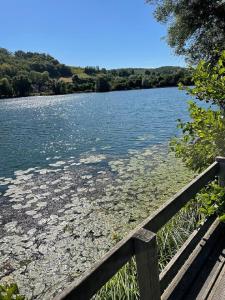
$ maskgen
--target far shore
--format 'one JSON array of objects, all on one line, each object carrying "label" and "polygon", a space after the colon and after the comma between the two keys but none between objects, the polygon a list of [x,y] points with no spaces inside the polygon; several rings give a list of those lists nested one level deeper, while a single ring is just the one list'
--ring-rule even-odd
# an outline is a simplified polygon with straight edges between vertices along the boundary
[{"label": "far shore", "polygon": [[[138,88],[119,90],[112,90],[101,92],[88,90],[86,91],[78,91],[73,93],[57,94],[39,93],[31,94],[18,97],[20,96],[18,96],[4,97],[0,98],[0,100],[11,99],[17,99],[26,97],[30,97],[47,96],[60,96],[81,94],[94,93],[98,94],[116,92],[126,92],[130,91],[147,90],[157,89],[174,88],[178,88],[178,85],[174,85],[176,86],[165,86],[159,87],[155,86],[150,88]],[[189,87],[191,86],[193,85],[189,85]]]}]

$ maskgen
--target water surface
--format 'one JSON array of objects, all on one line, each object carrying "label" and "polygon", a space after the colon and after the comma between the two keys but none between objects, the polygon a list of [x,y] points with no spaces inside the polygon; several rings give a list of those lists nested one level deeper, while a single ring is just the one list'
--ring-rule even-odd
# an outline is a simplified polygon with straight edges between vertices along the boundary
[{"label": "water surface", "polygon": [[170,196],[192,178],[193,174],[186,171],[182,163],[166,152],[169,139],[179,132],[176,127],[176,119],[180,118],[186,120],[188,116],[186,101],[189,97],[175,88],[158,89],[94,94],[81,94],[61,96],[34,97],[4,100],[0,102],[0,203],[1,207],[0,224],[0,279],[11,278],[17,282],[21,291],[30,299],[52,299],[54,295],[76,279],[132,228],[156,209]]},{"label": "water surface", "polygon": [[77,94],[61,96],[33,97],[4,100],[0,102],[0,155],[1,159],[0,176],[12,176],[17,169],[25,169],[36,166],[45,166],[57,156],[64,160],[71,156],[78,157],[91,153],[99,153],[111,156],[119,156],[126,155],[130,149],[141,149],[146,146],[160,144],[167,142],[169,138],[177,133],[176,122],[178,118],[187,119],[187,109],[186,100],[190,98],[183,92],[176,88],[162,88],[158,89],[104,93]]}]

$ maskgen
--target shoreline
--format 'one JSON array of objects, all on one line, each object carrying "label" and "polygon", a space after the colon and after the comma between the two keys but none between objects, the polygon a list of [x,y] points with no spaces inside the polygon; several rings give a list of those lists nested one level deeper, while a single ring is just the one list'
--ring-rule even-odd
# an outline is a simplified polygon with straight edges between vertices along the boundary
[{"label": "shoreline", "polygon": [[[91,93],[95,94],[99,94],[119,92],[140,91],[147,90],[159,89],[174,88],[178,88],[179,86],[177,85],[175,86],[155,87],[149,88],[147,88],[132,89],[120,90],[112,90],[103,92],[89,91],[81,91],[72,93],[60,94],[32,94],[24,96],[18,97],[18,96],[3,98],[0,97],[0,101],[5,100],[14,99],[18,99],[32,97],[43,97],[52,96],[50,97],[57,96],[75,95],[84,94],[91,94]],[[193,85],[189,86],[190,87]]]}]

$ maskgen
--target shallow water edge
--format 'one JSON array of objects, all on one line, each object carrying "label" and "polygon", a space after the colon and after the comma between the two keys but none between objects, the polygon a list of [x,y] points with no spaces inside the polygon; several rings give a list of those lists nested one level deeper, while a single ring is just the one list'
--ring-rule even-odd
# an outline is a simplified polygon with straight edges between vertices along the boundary
[{"label": "shallow water edge", "polygon": [[1,197],[2,209],[0,220],[1,226],[0,263],[1,267],[0,274],[2,280],[13,279],[18,283],[21,293],[25,294],[28,299],[51,299],[58,292],[82,275],[93,263],[99,259],[120,239],[125,236],[128,232],[160,206],[167,199],[193,178],[194,174],[188,171],[181,162],[168,152],[166,147],[152,146],[139,151],[134,149],[126,158],[107,160],[104,155],[92,155],[78,159],[71,157],[67,160],[57,160],[44,169],[36,167],[15,172],[15,178],[1,178],[1,184],[6,186],[5,191]]}]

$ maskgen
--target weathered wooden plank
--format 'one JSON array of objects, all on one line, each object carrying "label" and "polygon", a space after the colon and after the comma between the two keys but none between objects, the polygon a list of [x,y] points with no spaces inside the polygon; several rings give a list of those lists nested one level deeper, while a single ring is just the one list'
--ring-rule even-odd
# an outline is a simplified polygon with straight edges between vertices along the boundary
[{"label": "weathered wooden plank", "polygon": [[88,270],[79,282],[73,284],[59,295],[54,298],[54,300],[84,300],[89,299],[110,279],[125,263],[129,261],[134,253],[133,245],[133,241],[129,235],[129,238],[123,240],[116,245],[112,250],[107,253],[99,263],[95,264],[91,270]]},{"label": "weathered wooden plank", "polygon": [[[217,241],[213,245],[212,250],[199,271],[195,277],[194,276],[192,282],[190,285],[182,300],[194,300],[192,299],[199,300],[207,299],[212,290],[223,266],[224,262],[224,233],[222,229]],[[222,297],[217,299],[223,299]]]},{"label": "weathered wooden plank", "polygon": [[216,161],[218,162],[220,167],[219,168],[219,182],[220,186],[225,187],[225,158],[223,157],[216,157]]},{"label": "weathered wooden plank", "polygon": [[150,231],[144,229],[140,229],[135,236],[135,242],[134,240],[135,248],[135,254],[137,266],[138,284],[139,282],[140,300],[160,300],[159,272],[158,265],[157,250],[156,235]]},{"label": "weathered wooden plank", "polygon": [[185,299],[185,295],[189,290],[191,286],[195,281],[196,277],[201,269],[214,246],[220,235],[223,231],[220,223],[217,219],[214,222],[190,256],[186,261],[178,273],[174,278],[171,283],[168,287],[164,292],[161,297],[162,300],[181,300]]},{"label": "weathered wooden plank", "polygon": [[179,192],[169,200],[159,209],[142,223],[141,226],[153,232],[156,232],[162,227],[190,200],[198,193],[201,188],[202,188],[215,178],[219,170],[219,162],[215,162],[211,165],[203,172],[193,180],[187,185]]},{"label": "weathered wooden plank", "polygon": [[225,253],[223,253],[223,257],[219,258],[222,260],[220,261],[219,262],[221,265],[221,261],[223,262],[223,266],[220,271],[220,273],[217,279],[216,280],[215,284],[213,288],[210,292],[209,297],[208,295],[207,300],[212,300],[225,299],[225,265],[224,261],[225,255],[224,255]]},{"label": "weathered wooden plank", "polygon": [[210,217],[200,228],[194,231],[180,249],[167,265],[164,269],[160,274],[160,288],[162,294],[164,290],[165,290],[173,279],[177,274],[180,269],[192,252],[205,234],[214,221],[215,221],[216,217],[214,216],[215,217]]},{"label": "weathered wooden plank", "polygon": [[[204,284],[201,285],[201,289],[200,290],[196,296],[196,300],[208,299],[211,292],[215,285],[224,265],[225,259],[225,250],[220,246],[224,246],[224,242],[220,241],[214,246],[220,248],[219,255],[216,250],[215,248],[212,254],[207,261],[205,266],[200,275],[200,276],[205,273],[209,276],[205,279],[202,275]],[[191,292],[189,298],[189,299],[193,299]],[[209,274],[207,269],[211,269]],[[224,241],[224,236],[223,234],[222,238]],[[223,298],[216,298],[219,299],[225,299]],[[209,261],[211,262],[211,267],[209,262]],[[207,266],[209,263],[209,267]]]}]

